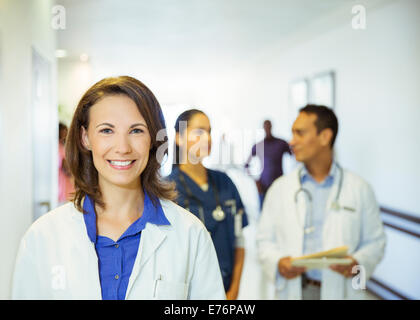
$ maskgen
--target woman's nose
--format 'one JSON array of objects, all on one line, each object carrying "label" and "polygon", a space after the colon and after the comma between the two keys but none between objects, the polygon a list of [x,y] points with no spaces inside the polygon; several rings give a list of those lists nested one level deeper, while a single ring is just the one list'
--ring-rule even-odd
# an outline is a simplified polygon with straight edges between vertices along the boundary
[{"label": "woman's nose", "polygon": [[126,135],[122,135],[120,136],[119,136],[116,142],[116,152],[124,154],[129,153],[130,153],[132,149],[131,146],[129,139]]}]

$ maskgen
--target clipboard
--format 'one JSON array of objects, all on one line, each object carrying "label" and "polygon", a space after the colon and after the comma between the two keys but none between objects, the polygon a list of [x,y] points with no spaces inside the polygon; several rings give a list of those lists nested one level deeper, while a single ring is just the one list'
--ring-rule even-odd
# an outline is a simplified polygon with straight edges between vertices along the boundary
[{"label": "clipboard", "polygon": [[305,255],[300,257],[292,258],[291,261],[292,266],[301,267],[306,267],[308,270],[313,269],[320,269],[327,268],[331,265],[337,264],[346,265],[351,264],[353,260],[347,257],[348,255],[348,246],[341,246],[329,250],[318,252],[313,254]]},{"label": "clipboard", "polygon": [[327,268],[332,265],[347,265],[351,264],[353,260],[349,258],[320,258],[316,259],[308,259],[298,260],[292,261],[292,266],[300,267],[304,267],[308,270],[315,269],[322,269]]}]

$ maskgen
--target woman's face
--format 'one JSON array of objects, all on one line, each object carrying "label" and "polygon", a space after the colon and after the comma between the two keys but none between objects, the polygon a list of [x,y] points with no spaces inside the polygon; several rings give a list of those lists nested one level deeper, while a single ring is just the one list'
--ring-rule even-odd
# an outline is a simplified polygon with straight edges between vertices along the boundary
[{"label": "woman's face", "polygon": [[140,188],[141,182],[139,177],[146,167],[148,161],[151,144],[151,139],[146,122],[140,113],[134,101],[124,95],[114,95],[105,97],[91,107],[89,112],[89,125],[86,131],[82,126],[82,143],[87,149],[91,150],[93,159],[94,165],[98,172],[99,186],[109,184],[127,188]]},{"label": "woman's face", "polygon": [[[177,134],[177,144],[179,145],[181,154],[181,159],[185,158],[184,154],[188,155],[188,162],[191,163],[196,164],[202,161],[206,157],[210,155],[211,149],[211,129],[210,122],[207,116],[201,113],[197,113],[188,121],[187,128],[179,134]],[[187,151],[185,152],[185,147]]]}]

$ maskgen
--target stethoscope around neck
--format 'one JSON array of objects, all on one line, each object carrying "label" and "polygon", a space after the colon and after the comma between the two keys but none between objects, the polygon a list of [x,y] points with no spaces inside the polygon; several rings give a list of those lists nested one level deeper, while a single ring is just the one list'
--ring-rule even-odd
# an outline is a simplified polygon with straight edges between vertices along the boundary
[{"label": "stethoscope around neck", "polygon": [[[198,206],[198,212],[200,220],[205,224],[205,218],[203,205],[200,199],[199,199],[193,195],[184,178],[184,173],[179,170],[179,178],[181,183],[186,191],[187,195],[184,202],[184,208],[190,212],[190,199],[194,199]],[[219,196],[219,192],[215,183],[214,182],[212,177],[208,174],[208,179],[212,187],[215,199],[217,204],[215,209],[213,210],[212,215],[213,219],[219,222],[224,220],[226,216],[225,212],[223,211]]]},{"label": "stethoscope around neck", "polygon": [[[301,175],[303,167],[299,169],[298,173],[299,189],[295,193],[294,200],[297,212],[298,195],[301,193],[305,194],[307,199],[309,203],[309,214],[307,215],[308,219],[307,218],[308,223],[304,227],[304,233],[309,234],[315,231],[315,227],[313,224],[313,210],[312,196],[308,189],[303,188],[301,180]],[[331,205],[331,209],[336,211],[340,210],[341,207],[339,203],[339,198],[341,193],[343,180],[343,170],[340,165],[336,164],[339,171],[339,182],[336,194],[334,199]]]}]

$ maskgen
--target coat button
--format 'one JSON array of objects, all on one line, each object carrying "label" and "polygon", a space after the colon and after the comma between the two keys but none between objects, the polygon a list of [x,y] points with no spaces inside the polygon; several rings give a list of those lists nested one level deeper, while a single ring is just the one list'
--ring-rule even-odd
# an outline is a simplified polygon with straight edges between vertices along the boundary
[{"label": "coat button", "polygon": [[115,276],[116,281],[117,280],[119,279],[119,275],[117,273]]},{"label": "coat button", "polygon": [[115,244],[115,248],[119,248],[119,244]]}]

